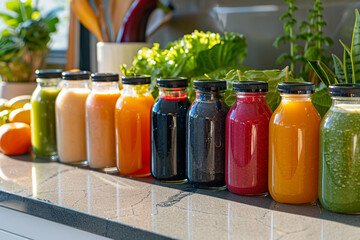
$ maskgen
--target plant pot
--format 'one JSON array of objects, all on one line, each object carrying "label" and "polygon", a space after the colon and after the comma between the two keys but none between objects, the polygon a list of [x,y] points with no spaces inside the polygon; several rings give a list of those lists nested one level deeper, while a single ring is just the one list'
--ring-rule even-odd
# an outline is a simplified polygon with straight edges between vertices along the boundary
[{"label": "plant pot", "polygon": [[37,83],[35,82],[0,82],[0,98],[3,98],[10,99],[17,96],[22,95],[31,95],[35,89],[37,85]]},{"label": "plant pot", "polygon": [[97,42],[97,71],[104,73],[110,73],[112,72],[117,73],[122,77],[122,73],[120,67],[121,65],[126,64],[128,68],[130,68],[134,59],[138,52],[142,47],[146,47],[150,48],[154,44],[143,42],[133,42],[119,43]]}]

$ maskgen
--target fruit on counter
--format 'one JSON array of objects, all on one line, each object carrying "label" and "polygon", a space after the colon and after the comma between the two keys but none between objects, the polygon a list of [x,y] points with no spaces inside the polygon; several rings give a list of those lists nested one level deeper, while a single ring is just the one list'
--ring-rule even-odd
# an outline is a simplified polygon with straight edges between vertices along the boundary
[{"label": "fruit on counter", "polygon": [[29,102],[30,103],[26,103],[23,107],[23,109],[27,109],[31,110],[31,103]]},{"label": "fruit on counter", "polygon": [[7,107],[8,100],[4,98],[0,98],[0,110],[4,110],[8,108]]},{"label": "fruit on counter", "polygon": [[9,110],[4,110],[0,112],[0,126],[6,123],[8,123],[8,120],[10,112]]},{"label": "fruit on counter", "polygon": [[29,109],[19,108],[10,112],[9,117],[9,122],[20,122],[25,123],[29,125],[30,125],[30,116],[31,110]]},{"label": "fruit on counter", "polygon": [[7,155],[20,155],[29,152],[31,145],[31,133],[30,126],[25,123],[16,122],[14,123],[6,123],[0,127],[0,151]]},{"label": "fruit on counter", "polygon": [[9,100],[6,105],[9,108],[13,109],[22,108],[25,104],[30,102],[31,96],[32,95],[21,95],[16,97],[15,97]]}]

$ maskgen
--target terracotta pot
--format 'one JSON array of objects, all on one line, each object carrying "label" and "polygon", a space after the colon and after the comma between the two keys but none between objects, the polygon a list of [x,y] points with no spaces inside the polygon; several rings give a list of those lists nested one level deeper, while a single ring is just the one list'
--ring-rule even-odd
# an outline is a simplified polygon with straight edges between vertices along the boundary
[{"label": "terracotta pot", "polygon": [[10,99],[17,96],[22,95],[31,95],[35,89],[37,85],[37,83],[35,82],[0,82],[0,98],[3,98]]}]

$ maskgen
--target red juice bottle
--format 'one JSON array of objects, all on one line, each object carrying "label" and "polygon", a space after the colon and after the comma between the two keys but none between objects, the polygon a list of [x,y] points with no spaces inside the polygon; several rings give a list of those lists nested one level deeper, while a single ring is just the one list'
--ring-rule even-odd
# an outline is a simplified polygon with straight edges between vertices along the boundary
[{"label": "red juice bottle", "polygon": [[241,81],[232,84],[237,96],[236,101],[228,113],[226,121],[226,156],[225,169],[226,183],[228,190],[236,194],[249,195],[260,195],[268,192],[268,153],[269,123],[272,113],[266,102],[265,96],[268,89],[268,83],[259,81]]}]

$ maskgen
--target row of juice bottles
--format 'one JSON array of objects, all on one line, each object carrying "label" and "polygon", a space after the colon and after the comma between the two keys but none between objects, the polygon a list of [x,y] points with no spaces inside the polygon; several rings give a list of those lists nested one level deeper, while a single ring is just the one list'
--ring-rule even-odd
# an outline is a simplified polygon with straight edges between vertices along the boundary
[{"label": "row of juice bottles", "polygon": [[[155,101],[149,91],[150,78],[145,76],[122,77],[123,90],[119,91],[119,75],[111,73],[103,74],[99,73],[91,74],[91,91],[89,87],[90,73],[85,71],[73,72],[63,72],[59,70],[38,70],[36,74],[38,85],[32,96],[32,112],[31,117],[33,153],[40,158],[59,158],[60,162],[69,163],[87,162],[91,169],[104,169],[116,166],[121,175],[139,177],[151,175],[156,179],[166,181],[188,181],[195,187],[215,189],[226,187],[233,193],[244,195],[262,195],[269,192],[274,200],[282,203],[299,204],[315,202],[318,197],[325,208],[336,212],[351,213],[360,213],[360,85],[352,84],[333,85],[328,87],[334,103],[322,121],[311,101],[311,95],[315,89],[314,83],[288,82],[278,84],[278,91],[283,99],[273,114],[266,102],[268,83],[259,81],[242,81],[232,83],[236,94],[236,103],[229,109],[224,100],[224,92],[227,87],[226,81],[205,79],[192,81],[197,97],[191,105],[185,92],[189,81],[184,78],[158,78],[159,97]],[[58,86],[62,77],[63,87]]]}]

